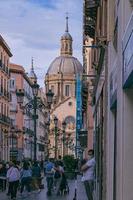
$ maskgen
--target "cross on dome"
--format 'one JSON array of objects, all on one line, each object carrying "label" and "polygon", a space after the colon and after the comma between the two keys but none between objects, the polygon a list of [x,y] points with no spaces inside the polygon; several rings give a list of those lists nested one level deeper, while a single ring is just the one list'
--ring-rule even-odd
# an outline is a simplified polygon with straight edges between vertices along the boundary
[{"label": "cross on dome", "polygon": [[68,13],[67,11],[66,16],[66,28],[65,32],[69,32],[68,23],[68,18],[69,20]]}]

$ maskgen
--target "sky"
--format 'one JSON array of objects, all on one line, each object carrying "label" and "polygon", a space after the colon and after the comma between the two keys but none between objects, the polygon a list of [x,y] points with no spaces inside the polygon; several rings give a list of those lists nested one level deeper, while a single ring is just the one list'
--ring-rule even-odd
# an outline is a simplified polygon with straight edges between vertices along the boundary
[{"label": "sky", "polygon": [[60,39],[65,31],[65,20],[66,12],[70,13],[69,14],[69,31],[73,38],[73,55],[79,59],[82,64],[82,0],[0,0],[0,33],[7,43],[10,48],[13,55],[10,61],[16,64],[19,64],[25,67],[26,72],[30,72],[31,64],[31,59],[33,56],[34,62],[34,68],[37,75],[39,84],[43,87],[44,83],[44,78],[48,68],[50,64],[60,53]]}]

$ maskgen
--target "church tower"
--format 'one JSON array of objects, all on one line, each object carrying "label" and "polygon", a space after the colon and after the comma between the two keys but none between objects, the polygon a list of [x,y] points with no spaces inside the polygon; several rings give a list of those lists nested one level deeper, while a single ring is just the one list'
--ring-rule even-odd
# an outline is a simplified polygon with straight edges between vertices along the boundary
[{"label": "church tower", "polygon": [[[76,91],[75,93],[76,85],[76,77],[78,74],[82,74],[82,66],[78,59],[73,56],[73,52],[72,45],[73,40],[72,37],[69,32],[68,19],[68,15],[66,18],[66,24],[65,33],[62,35],[61,40],[60,55],[53,60],[48,69],[45,78],[46,93],[50,88],[54,94],[53,103],[51,109],[52,107],[50,114],[50,129],[49,134],[50,146],[54,148],[56,146],[55,137],[54,133],[51,131],[55,129],[54,119],[55,115],[58,119],[58,129],[62,130],[62,122],[66,122],[65,136],[68,141],[69,147],[68,146],[63,148],[62,139],[62,131],[61,130],[60,132],[58,138],[59,138],[58,145],[58,155],[75,154],[74,146],[76,139],[76,128],[75,130],[76,124]],[[49,152],[53,158],[55,155],[54,149]]]},{"label": "church tower", "polygon": [[37,77],[34,71],[33,59],[32,57],[31,64],[31,69],[29,77],[32,82],[32,83],[37,82]]},{"label": "church tower", "polygon": [[73,42],[72,37],[69,32],[68,21],[68,15],[66,18],[66,27],[65,32],[61,38],[61,50],[60,55],[68,55],[72,56],[72,40]]}]

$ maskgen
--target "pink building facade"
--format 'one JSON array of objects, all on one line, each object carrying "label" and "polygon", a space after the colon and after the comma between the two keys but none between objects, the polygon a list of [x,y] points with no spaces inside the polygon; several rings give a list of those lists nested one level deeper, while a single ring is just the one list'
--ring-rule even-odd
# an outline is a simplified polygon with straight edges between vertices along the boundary
[{"label": "pink building facade", "polygon": [[10,95],[9,90],[9,80],[10,76],[9,69],[9,60],[12,55],[10,49],[1,35],[0,37],[0,160],[3,160],[8,161],[10,156],[9,155],[9,137],[10,127],[9,108]]}]

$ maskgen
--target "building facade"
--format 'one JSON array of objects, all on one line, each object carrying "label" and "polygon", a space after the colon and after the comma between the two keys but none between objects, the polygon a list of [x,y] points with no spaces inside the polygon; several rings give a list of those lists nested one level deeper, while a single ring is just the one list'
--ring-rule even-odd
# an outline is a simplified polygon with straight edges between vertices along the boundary
[{"label": "building facade", "polygon": [[9,155],[9,138],[10,126],[9,107],[10,96],[9,89],[9,80],[10,76],[9,69],[9,60],[12,55],[10,49],[1,35],[0,37],[0,160],[4,160],[8,161],[10,156]]},{"label": "building facade", "polygon": [[88,36],[93,39],[93,44],[89,45],[91,49],[92,59],[92,66],[95,66],[95,74],[92,97],[94,126],[94,145],[96,162],[95,183],[95,192],[94,199],[99,200],[120,200],[131,199],[133,198],[132,185],[133,180],[132,173],[132,169],[133,163],[131,158],[132,156],[132,121],[133,111],[132,107],[133,93],[132,89],[133,79],[132,71],[133,71],[132,41],[133,35],[133,0],[116,0],[110,1],[100,0],[98,1],[84,0],[84,36]]},{"label": "building facade", "polygon": [[[95,154],[96,163],[95,178],[95,186],[94,199],[101,200],[106,199],[106,142],[107,120],[107,76],[108,72],[107,57],[108,53],[107,48],[107,0],[84,0],[84,22],[83,31],[84,35],[83,46],[83,52],[87,57],[89,61],[90,65],[90,69],[93,69],[93,74],[88,76],[89,86],[88,84],[88,89],[91,96],[91,104],[93,108],[93,115],[94,127],[93,136],[94,140],[93,143]],[[85,62],[85,73],[87,73],[87,66]],[[90,86],[91,83],[91,88]]]},{"label": "building facade", "polygon": [[132,136],[132,132],[133,100],[132,80],[133,80],[132,72],[133,70],[133,53],[132,49],[133,39],[133,1],[127,0],[129,1],[123,0],[119,1],[115,0],[111,2],[108,1],[108,60],[108,104],[107,143],[107,187],[106,189],[107,193],[106,198],[110,200],[128,199],[131,200],[133,197],[133,193],[131,185],[133,184],[133,180],[132,171],[133,163],[131,158],[133,150]]},{"label": "building facade", "polygon": [[[65,32],[61,38],[61,41],[60,56],[56,58],[55,59],[51,64],[49,68],[45,77],[45,81],[46,93],[50,88],[54,93],[54,98],[53,103],[51,109],[50,118],[51,118],[49,138],[50,140],[50,145],[49,143],[50,149],[51,157],[55,157],[55,149],[58,146],[57,154],[62,156],[67,154],[71,154],[75,155],[75,148],[74,148],[76,141],[76,79],[77,75],[82,73],[82,66],[78,60],[76,59],[78,58],[73,57],[72,41],[73,41],[68,29],[68,16],[66,19],[66,28]],[[55,143],[55,128],[54,119],[55,115],[58,119],[58,131],[57,146]],[[62,124],[64,121],[66,122],[65,136],[63,139],[63,133]]]},{"label": "building facade", "polygon": [[[36,80],[36,76],[35,78],[33,71],[34,73],[33,64],[31,68],[32,73],[28,76],[22,66],[14,64],[10,64],[10,89],[11,95],[10,110],[11,126],[10,147],[10,159],[18,160],[29,159],[33,160],[34,158],[34,127],[33,110],[31,109],[25,109],[24,107],[33,99],[33,95],[32,90],[33,80]],[[45,157],[44,152],[45,145],[44,140],[46,132],[45,129],[45,121],[46,115],[44,115],[44,109],[41,109],[37,111],[38,118],[37,121],[37,153],[37,160],[44,160]],[[23,105],[20,106],[17,101],[17,96],[15,91],[20,90],[24,92],[24,100]],[[44,102],[44,95],[43,91],[39,88],[39,96],[42,102],[43,104]]]}]

